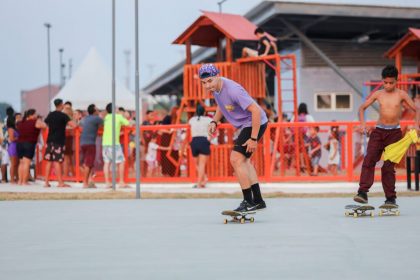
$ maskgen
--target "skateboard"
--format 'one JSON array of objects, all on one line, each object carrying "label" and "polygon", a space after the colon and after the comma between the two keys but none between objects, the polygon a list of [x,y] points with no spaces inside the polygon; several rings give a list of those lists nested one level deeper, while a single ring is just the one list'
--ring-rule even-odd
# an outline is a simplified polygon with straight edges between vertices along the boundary
[{"label": "skateboard", "polygon": [[346,216],[352,216],[355,218],[359,217],[366,216],[374,217],[374,213],[373,210],[375,210],[375,207],[368,205],[349,205],[345,206],[345,208],[347,211],[345,213]]},{"label": "skateboard", "polygon": [[247,217],[247,215],[252,215],[256,213],[255,211],[251,212],[241,212],[230,210],[226,210],[221,213],[221,214],[225,216],[229,216],[233,219],[224,219],[224,224],[226,224],[230,222],[243,224],[248,221],[248,222],[253,223],[254,221],[254,217]]},{"label": "skateboard", "polygon": [[381,216],[399,216],[400,214],[399,207],[396,205],[384,204],[380,206],[379,207],[379,211],[378,215]]}]

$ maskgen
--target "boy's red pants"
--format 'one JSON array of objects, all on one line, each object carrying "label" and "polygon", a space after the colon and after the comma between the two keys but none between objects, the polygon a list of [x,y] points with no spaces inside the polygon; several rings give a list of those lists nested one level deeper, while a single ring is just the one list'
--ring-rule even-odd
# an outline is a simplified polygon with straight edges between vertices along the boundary
[{"label": "boy's red pants", "polygon": [[[363,191],[368,192],[374,181],[374,177],[375,165],[380,159],[385,147],[390,144],[397,142],[402,138],[402,133],[400,128],[392,129],[375,128],[371,133],[367,148],[367,152],[363,162],[359,185],[359,191]],[[382,176],[381,177],[382,183],[386,198],[396,198],[395,185],[395,163],[388,160],[384,162],[384,163],[381,169]]]}]

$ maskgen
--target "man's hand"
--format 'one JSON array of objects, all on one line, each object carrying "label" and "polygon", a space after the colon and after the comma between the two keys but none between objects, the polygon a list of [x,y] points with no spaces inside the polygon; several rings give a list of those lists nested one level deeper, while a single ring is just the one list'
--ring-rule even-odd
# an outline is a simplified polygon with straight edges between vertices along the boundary
[{"label": "man's hand", "polygon": [[210,138],[214,138],[214,137],[216,133],[217,126],[216,122],[212,121],[214,122],[211,122],[208,126],[208,134]]},{"label": "man's hand", "polygon": [[246,152],[248,153],[252,153],[256,150],[257,146],[257,141],[251,140],[253,139],[249,139],[241,146],[246,146]]}]

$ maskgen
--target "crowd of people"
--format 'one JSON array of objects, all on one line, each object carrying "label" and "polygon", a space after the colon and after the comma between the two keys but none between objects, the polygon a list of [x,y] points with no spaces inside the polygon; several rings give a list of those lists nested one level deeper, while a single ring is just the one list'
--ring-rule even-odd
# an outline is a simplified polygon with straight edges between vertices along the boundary
[{"label": "crowd of people", "polygon": [[[32,108],[21,114],[8,107],[7,115],[0,139],[2,143],[0,153],[2,181],[26,186],[33,179],[29,169],[34,162],[37,144],[44,153],[40,156],[45,162],[45,187],[50,187],[50,175],[53,168],[58,187],[69,187],[70,185],[64,182],[63,178],[75,175],[74,166],[75,137],[74,128],[80,127],[80,164],[83,177],[83,188],[95,188],[94,178],[96,172],[102,164],[106,186],[111,188],[110,165],[112,161],[112,106],[110,102],[102,112],[92,103],[85,111],[74,110],[70,101],[64,102],[60,99],[55,99],[55,109],[44,119]],[[207,115],[203,106],[199,104],[193,117],[188,120],[191,130],[192,141],[188,145],[186,129],[167,129],[163,127],[158,130],[145,130],[141,135],[140,152],[142,173],[149,177],[162,176],[172,177],[179,176],[185,168],[185,164],[174,164],[187,156],[187,147],[190,147],[197,173],[196,188],[204,188],[208,180],[206,168],[210,153],[211,142],[217,144],[217,140],[208,135],[207,128],[211,120],[211,115]],[[302,137],[310,160],[312,175],[318,175],[322,148],[329,150],[328,166],[333,175],[337,174],[339,159],[340,134],[337,127],[332,127],[328,141],[323,147],[318,135],[319,127],[301,128]],[[120,188],[130,187],[124,181],[124,169],[126,165],[130,170],[134,170],[135,155],[134,130],[129,133],[128,155],[124,155],[124,143],[121,131],[122,126],[131,126],[136,122],[129,112],[120,107],[116,113],[116,126],[115,153]],[[156,117],[156,112],[151,110],[147,111],[142,125],[169,125],[177,122],[177,107],[173,107],[170,112],[161,118]],[[288,127],[284,130],[283,147],[283,155],[289,169],[293,163],[295,146],[294,133]],[[299,107],[298,121],[313,122],[313,117],[308,113],[306,104],[302,103]],[[269,106],[262,106],[270,122],[278,121]],[[48,127],[48,133],[45,144],[40,132]],[[99,128],[103,128],[103,134],[98,138]],[[282,121],[289,121],[285,114]]]},{"label": "crowd of people", "polygon": [[[36,162],[36,150],[41,151],[38,158],[45,162],[44,171],[45,187],[51,187],[50,180],[52,173],[57,181],[57,187],[70,187],[63,178],[75,176],[75,128],[80,128],[80,166],[83,177],[83,188],[95,188],[94,178],[102,166],[106,187],[112,187],[110,172],[113,156],[112,121],[113,117],[112,102],[108,104],[104,110],[100,111],[93,103],[84,110],[74,110],[71,102],[57,99],[54,102],[55,110],[49,113],[44,119],[38,115],[35,109],[29,109],[22,114],[14,111],[11,107],[7,108],[6,117],[0,131],[0,154],[1,176],[2,181],[20,185],[29,185],[34,179],[30,171],[31,167],[42,162]],[[141,134],[140,151],[142,172],[147,176],[155,176],[159,173],[169,177],[179,175],[186,166],[177,167],[176,161],[186,153],[186,134],[185,130],[162,129],[156,130],[148,130]],[[126,165],[133,172],[135,159],[135,130],[129,130],[129,142],[126,148],[122,129],[123,125],[132,127],[135,123],[135,119],[129,111],[119,106],[115,115],[115,155],[118,173],[118,187],[123,188],[131,187],[124,180],[124,170]],[[142,126],[175,124],[177,108],[175,106],[170,112],[160,119],[154,111],[147,111]],[[45,140],[41,132],[48,128],[48,133]],[[123,153],[127,148],[128,154]]]}]

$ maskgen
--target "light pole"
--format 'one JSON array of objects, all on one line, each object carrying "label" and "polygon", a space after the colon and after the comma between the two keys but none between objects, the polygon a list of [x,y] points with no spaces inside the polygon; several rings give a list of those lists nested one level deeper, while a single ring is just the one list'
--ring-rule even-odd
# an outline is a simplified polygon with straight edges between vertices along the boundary
[{"label": "light pole", "polygon": [[116,105],[115,86],[116,88],[115,81],[115,26],[115,0],[112,0],[112,187],[114,191],[116,188],[116,146],[115,148],[116,140],[116,133],[115,129],[116,125]]},{"label": "light pole", "polygon": [[139,199],[141,198],[140,187],[140,175],[141,177],[140,168],[140,103],[141,101],[139,89],[139,49],[138,26],[138,0],[135,0],[135,99],[136,121],[136,132],[135,136],[136,146],[136,153],[135,157],[136,161],[135,163],[136,167],[136,198]]},{"label": "light pole", "polygon": [[216,3],[219,5],[219,13],[222,13],[222,4],[228,0],[222,0]]},{"label": "light pole", "polygon": [[59,49],[60,65],[60,87],[61,89],[64,85],[64,70],[63,57],[63,53],[64,49],[62,48]]},{"label": "light pole", "polygon": [[53,26],[49,23],[45,23],[44,25],[47,29],[47,40],[48,58],[48,110],[50,110],[51,105],[51,65],[50,46],[50,28]]}]

